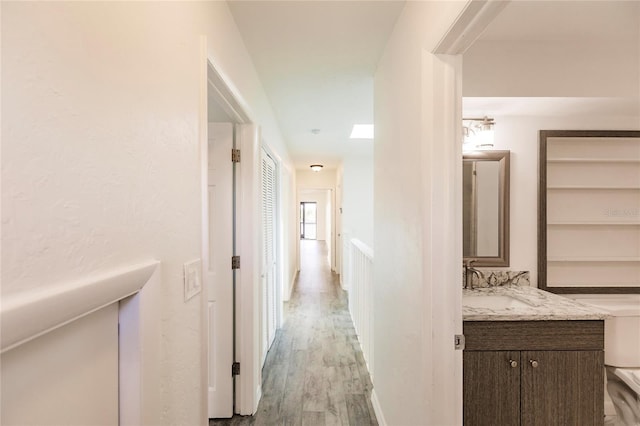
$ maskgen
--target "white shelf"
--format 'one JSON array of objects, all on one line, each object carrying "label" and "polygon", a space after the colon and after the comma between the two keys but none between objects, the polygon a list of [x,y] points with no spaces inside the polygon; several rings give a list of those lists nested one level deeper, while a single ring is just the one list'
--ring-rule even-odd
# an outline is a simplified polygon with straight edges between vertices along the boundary
[{"label": "white shelf", "polygon": [[581,185],[554,185],[552,186],[547,186],[547,190],[640,190],[640,186],[610,186],[588,185],[583,186]]},{"label": "white shelf", "polygon": [[626,158],[563,158],[548,158],[546,163],[640,163],[640,159]]},{"label": "white shelf", "polygon": [[636,133],[629,137],[616,134],[589,137],[586,133],[575,136],[547,136],[546,158],[541,158],[542,166],[546,166],[547,250],[547,287],[575,287],[589,288],[624,287],[639,288],[640,259],[638,241],[640,237],[640,219],[637,214],[640,198],[640,139]]},{"label": "white shelf", "polygon": [[563,257],[558,256],[554,257],[548,257],[547,260],[549,262],[561,262],[565,263],[582,262],[580,263],[587,262],[640,262],[640,257]]},{"label": "white shelf", "polygon": [[640,221],[632,222],[633,221],[625,222],[597,221],[562,221],[555,222],[547,222],[547,226],[640,226]]},{"label": "white shelf", "polygon": [[[577,288],[584,287],[601,287],[603,283],[597,282],[599,283],[564,283],[550,282],[552,283],[547,283],[547,287],[579,287]],[[636,283],[621,283],[607,282],[607,287],[618,287],[633,288],[640,287],[640,282]]]}]

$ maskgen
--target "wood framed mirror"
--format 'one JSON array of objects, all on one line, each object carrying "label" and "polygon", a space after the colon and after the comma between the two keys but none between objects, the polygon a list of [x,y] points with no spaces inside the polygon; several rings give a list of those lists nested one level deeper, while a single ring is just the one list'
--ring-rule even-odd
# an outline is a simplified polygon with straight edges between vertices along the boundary
[{"label": "wood framed mirror", "polygon": [[463,261],[474,260],[474,266],[491,266],[502,267],[509,266],[509,201],[510,151],[504,150],[463,152]]}]

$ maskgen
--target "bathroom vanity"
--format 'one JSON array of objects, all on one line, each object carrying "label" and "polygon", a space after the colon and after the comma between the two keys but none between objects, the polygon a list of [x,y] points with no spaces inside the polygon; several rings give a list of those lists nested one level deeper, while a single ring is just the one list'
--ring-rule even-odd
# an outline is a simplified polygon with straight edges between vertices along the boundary
[{"label": "bathroom vanity", "polygon": [[505,286],[463,290],[463,311],[465,343],[463,358],[464,425],[602,425],[604,413],[604,319],[607,313],[569,299],[530,287]]}]

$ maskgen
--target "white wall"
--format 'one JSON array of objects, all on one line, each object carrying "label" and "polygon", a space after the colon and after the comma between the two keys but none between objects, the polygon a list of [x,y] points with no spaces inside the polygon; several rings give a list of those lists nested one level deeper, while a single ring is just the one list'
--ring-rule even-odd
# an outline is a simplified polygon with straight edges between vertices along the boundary
[{"label": "white wall", "polygon": [[283,286],[282,291],[284,301],[289,300],[297,271],[297,267],[295,255],[297,250],[299,221],[298,216],[297,196],[295,176],[295,170],[282,167],[281,179],[282,201],[281,206],[283,224],[282,228],[283,232],[283,277],[282,282]]},{"label": "white wall", "polygon": [[[241,37],[225,2],[180,2],[40,3],[2,3],[3,50],[2,205],[2,297],[35,291],[152,257],[162,261],[160,301],[157,307],[162,329],[157,424],[201,424],[205,422],[202,351],[203,337],[201,301],[197,298],[183,303],[182,264],[200,256],[201,198],[199,168],[199,96],[201,76],[200,34],[207,36],[209,59],[229,82],[255,122],[261,125],[264,140],[287,163],[288,156],[271,109]],[[80,400],[91,400],[91,395],[80,395]]]},{"label": "white wall", "polygon": [[[0,413],[0,420],[3,425],[87,425],[118,425],[118,303],[99,310],[66,326],[57,329],[40,338],[31,341],[3,354],[1,367],[2,393],[2,409]],[[93,395],[80,403],[70,395]]]},{"label": "white wall", "polygon": [[622,97],[637,96],[640,92],[640,83],[637,78],[640,73],[640,51],[637,39],[628,41],[601,41],[587,40],[565,41],[478,41],[464,55],[464,77],[463,84],[464,96],[523,96],[527,97],[554,96],[603,97],[610,96]]},{"label": "white wall", "polygon": [[[628,39],[612,40],[595,40],[591,37],[573,40],[545,40],[545,34],[539,34],[540,40],[498,41],[478,41],[464,53],[463,94],[467,97],[488,97],[488,105],[494,105],[495,111],[489,106],[480,114],[496,118],[494,149],[511,149],[510,252],[510,270],[530,270],[532,286],[537,286],[537,228],[538,130],[619,130],[640,128],[638,109],[640,93],[640,26]],[[625,2],[624,6],[640,12],[640,6]],[[575,102],[582,97],[583,102]]]},{"label": "white wall", "polygon": [[531,271],[531,286],[537,286],[537,208],[539,130],[640,130],[640,119],[636,117],[594,115],[596,116],[558,116],[554,117],[532,116],[525,117],[501,116],[496,117],[494,149],[501,150],[511,150],[510,167],[510,267],[505,269]]},{"label": "white wall", "polygon": [[297,185],[298,189],[334,189],[337,181],[337,173],[336,169],[324,169],[319,172],[315,172],[308,170],[296,169]]},{"label": "white wall", "polygon": [[461,355],[453,350],[452,337],[461,326],[460,290],[462,257],[461,178],[461,147],[451,142],[460,135],[460,112],[456,112],[456,97],[461,95],[455,73],[462,66],[456,58],[438,57],[430,53],[465,6],[467,2],[407,2],[384,52],[375,75],[374,96],[374,123],[376,130],[374,145],[374,242],[375,250],[374,273],[374,406],[378,406],[388,424],[461,424]]},{"label": "white wall", "polygon": [[373,248],[373,197],[374,187],[373,172],[373,158],[348,158],[343,161],[342,194],[342,231],[351,238],[356,238],[360,240],[371,248]]},{"label": "white wall", "polygon": [[[325,217],[326,223],[324,233],[324,241],[331,241],[332,237],[333,222],[332,218],[333,208],[333,191],[325,191]],[[331,259],[331,254],[329,251],[329,259]]]}]

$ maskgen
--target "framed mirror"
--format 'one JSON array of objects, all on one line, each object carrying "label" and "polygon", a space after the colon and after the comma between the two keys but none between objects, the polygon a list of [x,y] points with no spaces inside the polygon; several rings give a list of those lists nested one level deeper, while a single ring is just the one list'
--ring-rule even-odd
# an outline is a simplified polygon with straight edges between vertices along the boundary
[{"label": "framed mirror", "polygon": [[463,154],[463,261],[474,260],[474,266],[491,266],[502,267],[509,266],[509,181],[510,151],[506,150],[497,151],[478,151]]}]

